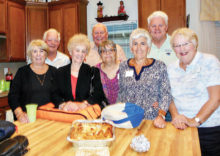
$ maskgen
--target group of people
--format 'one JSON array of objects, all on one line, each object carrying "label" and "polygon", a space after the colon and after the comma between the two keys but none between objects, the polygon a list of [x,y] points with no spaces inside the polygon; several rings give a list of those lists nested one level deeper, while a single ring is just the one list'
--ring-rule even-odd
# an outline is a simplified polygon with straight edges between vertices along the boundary
[{"label": "group of people", "polygon": [[[148,31],[139,27],[131,33],[129,44],[134,57],[127,59],[121,47],[108,39],[108,31],[104,24],[99,23],[94,26],[92,32],[94,42],[90,42],[85,34],[77,34],[70,38],[67,48],[71,57],[71,61],[63,54],[57,51],[60,40],[59,33],[54,29],[50,29],[46,31],[42,40],[33,40],[30,44],[27,51],[28,58],[30,59],[29,64],[19,69],[12,83],[8,98],[9,98],[9,104],[13,111],[17,119],[21,122],[27,123],[28,119],[25,110],[25,105],[29,103],[36,103],[40,106],[52,101],[58,108],[67,111],[75,111],[83,109],[92,104],[99,104],[102,109],[107,105],[119,102],[129,102],[134,103],[142,107],[145,111],[144,119],[154,120],[154,127],[163,128],[167,125],[165,120],[170,121],[177,129],[185,129],[188,127],[198,127],[202,155],[220,155],[220,107],[220,62],[215,56],[202,53],[197,50],[198,46],[198,39],[196,34],[190,28],[180,28],[174,31],[171,37],[167,34],[168,24],[168,16],[163,11],[155,11],[148,18]],[[165,116],[169,110],[171,116]]]}]

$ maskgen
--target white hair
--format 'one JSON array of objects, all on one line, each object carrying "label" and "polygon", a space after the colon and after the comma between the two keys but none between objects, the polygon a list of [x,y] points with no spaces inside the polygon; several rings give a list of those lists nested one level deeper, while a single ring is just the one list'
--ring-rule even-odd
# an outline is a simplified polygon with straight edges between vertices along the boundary
[{"label": "white hair", "polygon": [[52,28],[48,29],[48,30],[44,32],[43,39],[45,41],[48,33],[50,32],[54,32],[57,33],[58,39],[59,42],[60,40],[60,34],[56,29]]},{"label": "white hair", "polygon": [[148,47],[151,48],[152,40],[150,35],[147,30],[146,30],[142,28],[138,28],[136,29],[131,33],[130,38],[129,44],[131,49],[133,40],[137,39],[141,37],[142,37],[146,38]]},{"label": "white hair", "polygon": [[154,11],[150,16],[149,15],[147,19],[148,25],[149,25],[152,19],[156,17],[162,17],[160,18],[164,19],[166,25],[168,26],[168,16],[165,12],[161,11]]}]

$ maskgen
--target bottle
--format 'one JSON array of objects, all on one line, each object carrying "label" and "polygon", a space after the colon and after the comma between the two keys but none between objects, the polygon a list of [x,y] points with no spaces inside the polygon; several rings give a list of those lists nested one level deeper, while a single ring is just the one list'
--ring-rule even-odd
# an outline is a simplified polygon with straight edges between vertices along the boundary
[{"label": "bottle", "polygon": [[8,71],[5,78],[7,80],[5,81],[10,81],[10,83],[13,79],[13,75],[10,71],[10,68],[8,68]]},{"label": "bottle", "polygon": [[10,90],[10,85],[13,78],[13,74],[11,73],[9,68],[8,67],[8,71],[6,75],[5,76],[5,81],[6,79],[5,86],[5,90],[8,91]]}]

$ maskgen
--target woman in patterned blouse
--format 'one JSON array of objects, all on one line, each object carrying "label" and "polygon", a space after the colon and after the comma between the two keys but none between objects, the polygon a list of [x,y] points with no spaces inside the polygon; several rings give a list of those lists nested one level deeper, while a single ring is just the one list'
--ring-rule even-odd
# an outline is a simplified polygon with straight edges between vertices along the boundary
[{"label": "woman in patterned blouse", "polygon": [[[159,128],[164,128],[166,124],[165,120],[165,115],[167,111],[172,98],[170,90],[170,86],[167,73],[166,65],[162,62],[151,58],[147,58],[147,54],[149,53],[151,46],[151,38],[148,32],[144,29],[138,28],[131,33],[130,40],[130,47],[134,57],[125,62],[121,63],[119,69],[119,87],[118,102],[129,102],[134,103],[142,107],[145,111],[145,119],[154,120],[154,125]],[[153,103],[157,103],[158,107],[154,107]]]},{"label": "woman in patterned blouse", "polygon": [[97,64],[97,66],[100,70],[101,81],[102,83],[104,92],[107,98],[109,103],[112,104],[116,103],[116,102],[118,95],[119,88],[118,83],[119,64],[119,61],[117,61],[117,53],[116,44],[112,41],[108,40],[101,43],[103,44],[100,45],[98,50],[102,60],[102,63]]}]

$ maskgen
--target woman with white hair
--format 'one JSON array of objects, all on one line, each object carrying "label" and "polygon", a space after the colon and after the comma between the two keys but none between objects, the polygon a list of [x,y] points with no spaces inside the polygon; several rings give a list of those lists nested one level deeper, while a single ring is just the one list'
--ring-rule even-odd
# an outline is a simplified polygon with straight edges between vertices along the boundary
[{"label": "woman with white hair", "polygon": [[53,83],[54,77],[56,70],[56,68],[48,65],[45,63],[45,59],[47,58],[48,48],[47,44],[42,40],[33,40],[29,45],[27,51],[27,55],[29,59],[30,57],[31,63],[31,64],[23,66],[24,67],[19,68],[11,84],[10,91],[8,97],[8,102],[15,115],[16,118],[21,122],[25,123],[29,122],[26,112],[25,104],[35,103],[39,105],[37,106],[40,106],[52,101],[53,99],[51,98],[53,94],[54,90]]},{"label": "woman with white hair", "polygon": [[220,63],[218,59],[214,56],[209,54],[202,53],[197,50],[198,44],[198,38],[195,32],[187,28],[179,28],[173,32],[171,39],[171,44],[179,60],[173,64],[168,67],[168,71],[173,99],[169,109],[171,113],[172,117],[172,123],[176,128],[180,129],[184,129],[188,127],[198,127],[199,136],[201,149],[203,156],[208,155],[208,156],[213,155],[214,156],[220,155],[220,106]]},{"label": "woman with white hair", "polygon": [[56,103],[59,107],[61,109],[66,111],[70,111],[74,112],[78,110],[83,109],[90,105],[95,104],[99,104],[102,109],[104,107],[103,103],[108,103],[105,97],[102,86],[100,78],[100,74],[99,69],[95,67],[91,67],[83,62],[90,48],[90,42],[86,35],[82,34],[77,34],[70,38],[67,46],[70,55],[72,59],[72,63],[65,66],[59,68],[56,77],[56,83],[58,90],[59,99]]},{"label": "woman with white hair", "polygon": [[[167,111],[172,98],[170,91],[170,86],[167,73],[166,66],[163,62],[153,59],[146,57],[149,52],[151,47],[151,38],[148,32],[144,29],[139,28],[134,30],[130,36],[130,47],[134,57],[125,62],[121,63],[119,69],[119,87],[118,102],[129,102],[134,103],[142,107],[145,111],[145,117],[143,118],[150,120],[154,120],[154,125],[159,128],[164,128],[166,124],[165,119],[165,115]],[[158,107],[153,106],[154,103],[158,103]]]}]

